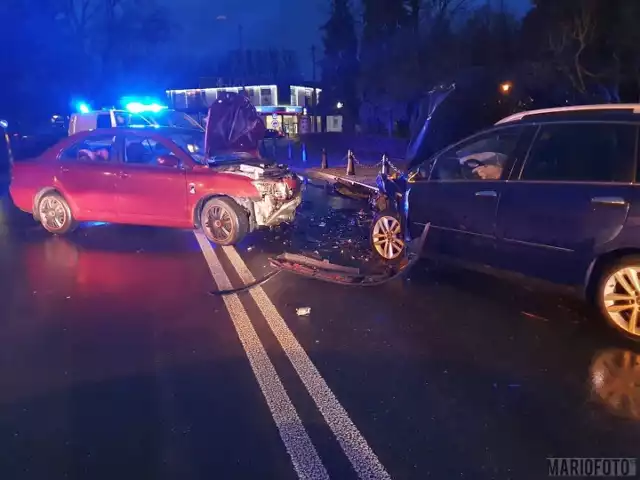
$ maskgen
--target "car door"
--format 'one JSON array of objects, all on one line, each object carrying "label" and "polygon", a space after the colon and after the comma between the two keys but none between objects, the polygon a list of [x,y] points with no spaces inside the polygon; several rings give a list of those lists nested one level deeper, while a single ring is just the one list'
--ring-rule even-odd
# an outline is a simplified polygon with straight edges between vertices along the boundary
[{"label": "car door", "polygon": [[453,257],[458,260],[492,264],[495,246],[495,226],[496,212],[506,177],[521,151],[527,151],[525,146],[530,140],[530,130],[520,125],[496,128],[473,136],[439,153],[411,178],[408,198],[410,228],[414,236],[427,223],[432,224],[425,247],[427,254],[438,254]]},{"label": "car door", "polygon": [[540,127],[528,156],[504,189],[498,213],[497,243],[502,264],[506,268],[559,283],[570,284],[583,284],[588,267],[596,251],[615,239],[622,229],[629,211],[635,168],[637,126],[623,123],[598,123],[579,122],[545,124]]},{"label": "car door", "polygon": [[124,136],[121,173],[118,183],[118,213],[121,221],[127,223],[137,223],[150,225],[183,226],[191,225],[187,209],[187,198],[186,175],[184,168],[164,165],[158,162],[159,157],[165,155],[179,156],[178,148],[171,140],[142,131],[140,132],[127,132]]},{"label": "car door", "polygon": [[116,186],[120,168],[115,158],[116,146],[114,133],[94,132],[84,136],[78,141],[62,151],[58,157],[58,168],[57,183],[63,194],[70,204],[74,215],[77,220],[116,221]]}]

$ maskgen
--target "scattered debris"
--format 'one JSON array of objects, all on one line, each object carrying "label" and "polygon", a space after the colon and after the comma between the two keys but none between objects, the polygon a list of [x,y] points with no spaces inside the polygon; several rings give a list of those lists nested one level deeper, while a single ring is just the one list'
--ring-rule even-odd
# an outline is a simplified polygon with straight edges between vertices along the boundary
[{"label": "scattered debris", "polygon": [[253,250],[254,248],[254,246],[249,246],[248,248],[247,246],[247,251],[249,252]]},{"label": "scattered debris", "polygon": [[520,312],[527,317],[534,319],[541,320],[545,322],[548,322],[549,320],[545,318],[538,315],[523,311]]},{"label": "scattered debris", "polygon": [[311,312],[311,308],[309,307],[301,307],[296,309],[296,312],[298,316],[306,316],[310,315]]}]

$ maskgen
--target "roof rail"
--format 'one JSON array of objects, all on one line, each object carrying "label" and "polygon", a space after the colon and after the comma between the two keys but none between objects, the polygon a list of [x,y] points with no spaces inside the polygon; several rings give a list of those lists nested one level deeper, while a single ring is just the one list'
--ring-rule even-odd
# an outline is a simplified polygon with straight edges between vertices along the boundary
[{"label": "roof rail", "polygon": [[635,114],[640,114],[640,104],[596,104],[592,105],[582,105],[562,107],[551,108],[527,111],[516,113],[497,122],[496,125],[499,125],[521,120],[526,117],[532,115],[537,115],[553,113],[579,111],[619,110],[631,110]]}]

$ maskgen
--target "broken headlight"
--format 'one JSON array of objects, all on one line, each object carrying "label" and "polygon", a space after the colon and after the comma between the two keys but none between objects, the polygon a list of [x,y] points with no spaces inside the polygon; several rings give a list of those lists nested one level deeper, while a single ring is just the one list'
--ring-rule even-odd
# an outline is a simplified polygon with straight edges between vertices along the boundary
[{"label": "broken headlight", "polygon": [[272,182],[268,181],[257,180],[251,182],[256,188],[261,195],[262,196],[270,195],[274,197],[279,200],[283,200],[287,199],[290,195],[291,190],[286,183],[282,182]]}]

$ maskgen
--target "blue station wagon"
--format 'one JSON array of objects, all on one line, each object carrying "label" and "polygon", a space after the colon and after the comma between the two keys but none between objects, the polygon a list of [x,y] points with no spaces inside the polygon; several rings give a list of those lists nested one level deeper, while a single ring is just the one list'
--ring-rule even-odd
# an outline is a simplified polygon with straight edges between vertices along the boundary
[{"label": "blue station wagon", "polygon": [[397,202],[397,208],[380,212],[372,226],[372,242],[375,252],[385,260],[392,261],[401,257],[407,241],[420,237],[426,224],[431,225],[422,253],[513,272],[576,288],[599,309],[605,319],[620,332],[640,341],[640,186],[638,154],[640,123],[640,105],[593,105],[522,112],[502,120],[491,128],[466,138],[418,164],[407,173],[403,202]]}]

